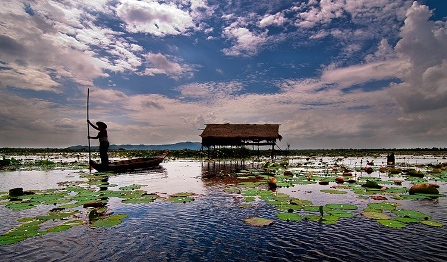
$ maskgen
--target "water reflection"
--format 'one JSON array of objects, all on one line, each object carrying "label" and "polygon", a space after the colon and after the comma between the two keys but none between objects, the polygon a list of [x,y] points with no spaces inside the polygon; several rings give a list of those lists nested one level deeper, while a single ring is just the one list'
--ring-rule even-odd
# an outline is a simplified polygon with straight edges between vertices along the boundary
[{"label": "water reflection", "polygon": [[[189,203],[175,204],[161,201],[147,204],[125,204],[111,197],[108,207],[117,213],[125,213],[130,215],[121,225],[107,229],[82,226],[73,228],[66,232],[49,234],[34,238],[9,246],[0,247],[3,261],[25,260],[30,261],[99,261],[292,261],[445,261],[446,227],[438,228],[417,224],[410,224],[404,229],[390,229],[360,215],[361,207],[352,219],[342,220],[335,225],[325,225],[317,222],[303,221],[295,223],[277,220],[275,216],[279,212],[270,205],[259,204],[249,208],[240,208],[241,200],[221,190],[228,180],[226,174],[261,168],[260,163],[212,163],[185,160],[164,162],[161,169],[121,174],[103,180],[104,185],[110,186],[115,184],[119,187],[135,184],[142,185],[142,189],[148,192],[165,192],[169,194],[189,191],[204,195]],[[80,180],[78,173],[54,171],[46,172],[35,171],[28,173],[0,173],[2,188],[18,187],[28,179],[26,189],[57,187],[57,182],[69,179]],[[316,206],[331,203],[352,203],[362,207],[375,200],[359,198],[350,192],[346,195],[333,195],[320,193],[320,189],[331,187],[312,184],[277,189],[278,191],[302,199],[311,199]],[[403,208],[414,209],[429,214],[436,221],[446,223],[447,198],[440,198],[435,201],[412,201],[396,200]],[[0,205],[0,217],[3,222],[0,228],[2,233],[15,226],[17,218],[36,215],[39,210],[14,212]],[[244,218],[255,216],[276,220],[272,226],[261,228],[245,225]],[[296,167],[294,171],[299,175],[309,172],[324,174],[332,162],[330,158],[325,165]],[[361,170],[352,172],[354,176],[380,176],[384,181],[388,175],[375,169],[370,175]],[[353,166],[355,162],[360,163],[360,159],[346,158],[338,162]],[[433,161],[433,159],[410,158],[414,162]],[[445,183],[441,183],[441,193],[447,193]],[[402,158],[397,158],[397,165],[402,165]],[[210,179],[209,175],[219,175]]]},{"label": "water reflection", "polygon": [[202,162],[202,177],[212,177],[228,175],[234,174],[244,170],[254,169],[258,169],[262,167],[262,164],[259,162],[250,162],[242,160],[238,161],[237,160],[233,161],[212,161]]}]

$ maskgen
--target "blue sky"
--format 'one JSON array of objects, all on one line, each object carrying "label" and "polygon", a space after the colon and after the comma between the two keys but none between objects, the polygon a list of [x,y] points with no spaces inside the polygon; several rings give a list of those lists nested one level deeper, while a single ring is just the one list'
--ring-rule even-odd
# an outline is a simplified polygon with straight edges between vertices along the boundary
[{"label": "blue sky", "polygon": [[316,148],[386,148],[447,147],[447,0],[406,1],[402,0],[328,0],[290,1],[284,0],[228,1],[212,0],[138,1],[134,0],[30,1],[4,1],[0,14],[0,122],[0,147],[62,147],[87,144],[86,105],[87,88],[90,90],[90,120],[107,122],[110,142],[114,144],[160,144],[199,140],[204,124],[233,123],[278,123],[283,139],[278,146],[301,149]]}]

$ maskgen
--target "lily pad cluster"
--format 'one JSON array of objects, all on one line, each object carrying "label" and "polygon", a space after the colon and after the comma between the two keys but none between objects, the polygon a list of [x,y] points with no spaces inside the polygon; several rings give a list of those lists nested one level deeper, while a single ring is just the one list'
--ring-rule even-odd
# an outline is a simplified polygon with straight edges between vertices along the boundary
[{"label": "lily pad cluster", "polygon": [[[397,228],[403,228],[409,223],[420,223],[431,226],[443,226],[441,222],[432,221],[430,216],[415,210],[398,209],[398,203],[375,201],[385,201],[389,198],[400,200],[408,200],[431,199],[446,196],[441,194],[421,194],[409,195],[409,188],[404,187],[392,180],[384,180],[380,178],[368,176],[359,177],[355,181],[348,183],[336,183],[334,178],[337,174],[333,175],[287,171],[285,164],[273,164],[269,162],[263,166],[264,170],[250,170],[236,174],[239,182],[229,185],[223,191],[234,195],[234,199],[242,202],[241,207],[250,207],[247,203],[263,201],[268,205],[274,206],[278,211],[276,218],[280,220],[292,222],[301,221],[317,221],[326,224],[335,224],[341,219],[348,219],[360,214],[367,218],[373,219],[383,226]],[[335,204],[329,203],[322,206],[315,206],[310,200],[298,199],[272,189],[268,184],[272,181],[271,177],[275,177],[275,181],[279,191],[284,187],[294,187],[301,184],[310,184],[322,180],[331,181],[335,185],[320,190],[320,192],[332,194],[347,194],[350,190],[360,198],[371,198],[371,201],[363,211],[357,211],[358,207],[352,204]],[[271,224],[258,217],[267,225]],[[412,175],[409,180],[416,181]],[[250,224],[256,223],[246,222]]]},{"label": "lily pad cluster", "polygon": [[419,211],[407,209],[400,209],[398,203],[388,202],[383,202],[381,203],[369,203],[368,205],[361,214],[367,218],[374,219],[381,225],[393,228],[404,228],[407,224],[412,223],[420,223],[431,226],[435,226],[440,227],[444,225],[436,221],[432,221],[430,216]]},{"label": "lily pad cluster", "polygon": [[[129,215],[125,214],[115,214],[107,208],[107,203],[110,198],[120,198],[122,203],[131,204],[138,204],[151,203],[157,200],[175,203],[185,203],[193,201],[199,195],[189,192],[184,192],[171,195],[165,195],[161,196],[156,193],[148,193],[141,189],[141,185],[135,184],[121,187],[116,190],[109,189],[117,186],[108,183],[108,177],[117,174],[99,173],[99,172],[94,175],[83,174],[89,181],[77,181],[63,182],[59,183],[62,189],[52,189],[25,191],[16,189],[9,192],[0,193],[0,203],[7,208],[17,211],[35,208],[39,206],[48,208],[48,214],[34,217],[26,217],[18,220],[19,225],[0,236],[0,246],[11,244],[24,240],[30,237],[40,236],[49,233],[59,232],[67,230],[74,226],[89,225],[95,227],[109,227],[119,225]],[[21,193],[11,195],[10,192],[21,192]]]},{"label": "lily pad cluster", "polygon": [[[56,211],[51,211],[46,215],[39,216],[19,219],[18,221],[20,225],[10,230],[4,234],[0,236],[0,246],[3,245],[13,244],[24,240],[30,237],[41,236],[50,233],[59,232],[67,230],[74,226],[84,225],[85,221],[76,218],[80,211],[66,210],[54,210]],[[70,218],[74,218],[75,219],[66,220]]]}]

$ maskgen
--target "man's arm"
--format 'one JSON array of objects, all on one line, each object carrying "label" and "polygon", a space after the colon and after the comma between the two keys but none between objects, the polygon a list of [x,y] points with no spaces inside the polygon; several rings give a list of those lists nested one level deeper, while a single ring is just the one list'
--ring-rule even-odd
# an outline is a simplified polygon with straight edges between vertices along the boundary
[{"label": "man's arm", "polygon": [[90,120],[87,120],[87,121],[94,129],[99,130],[99,128],[93,124]]}]

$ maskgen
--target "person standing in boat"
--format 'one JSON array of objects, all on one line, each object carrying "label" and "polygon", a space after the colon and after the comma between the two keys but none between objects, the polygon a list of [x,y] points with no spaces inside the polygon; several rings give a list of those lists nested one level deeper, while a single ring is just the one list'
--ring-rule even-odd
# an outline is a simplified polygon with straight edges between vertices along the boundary
[{"label": "person standing in boat", "polygon": [[108,152],[109,144],[107,130],[107,125],[103,122],[96,122],[96,126],[89,120],[86,121],[95,129],[99,131],[98,135],[95,137],[88,136],[90,137],[87,138],[92,139],[98,139],[99,141],[99,147],[101,162],[102,165],[108,165]]}]

